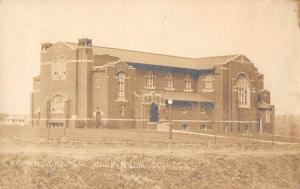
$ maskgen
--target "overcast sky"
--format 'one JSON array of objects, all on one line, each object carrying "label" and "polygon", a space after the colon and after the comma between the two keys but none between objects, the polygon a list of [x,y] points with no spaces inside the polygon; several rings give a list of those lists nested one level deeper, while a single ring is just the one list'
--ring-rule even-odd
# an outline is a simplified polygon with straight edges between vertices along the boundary
[{"label": "overcast sky", "polygon": [[53,1],[47,0],[43,1],[33,0],[22,1],[12,0],[0,0],[0,112],[17,113],[29,113],[30,107],[30,93],[32,89],[32,77],[39,74],[39,63],[40,44],[47,41],[51,42],[62,41],[77,42],[78,38],[85,37],[92,38],[94,45],[127,49],[189,57],[201,57],[234,54],[245,54],[258,67],[259,71],[265,75],[265,88],[271,91],[271,101],[275,106],[277,113],[300,113],[300,30],[298,26],[296,2],[287,0],[208,0],[190,1],[186,0],[164,1],[139,1],[107,1],[61,0]]}]

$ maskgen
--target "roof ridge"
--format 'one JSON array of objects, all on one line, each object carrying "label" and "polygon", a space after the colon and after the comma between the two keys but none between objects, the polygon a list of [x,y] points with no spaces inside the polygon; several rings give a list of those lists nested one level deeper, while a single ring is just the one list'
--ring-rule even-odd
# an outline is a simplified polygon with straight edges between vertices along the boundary
[{"label": "roof ridge", "polygon": [[[187,57],[174,55],[168,54],[163,54],[151,52],[142,51],[127,49],[111,47],[108,47],[96,45],[92,45],[92,47],[105,48],[110,49],[121,50],[135,52],[140,53],[144,53],[156,55],[172,57],[179,58],[181,58],[195,60],[209,58],[216,58],[227,57],[231,57],[243,55],[244,54],[237,54],[223,55],[213,56],[197,57]],[[64,42],[66,43],[74,45],[77,45],[77,43],[71,42]]]},{"label": "roof ridge", "polygon": [[[93,45],[92,44],[93,52],[96,55],[106,54],[119,57],[121,59],[130,62],[140,64],[144,64],[160,66],[176,67],[180,68],[193,69],[199,70],[200,69],[213,69],[214,65],[224,64],[236,57],[240,55],[227,55],[217,56],[205,57],[195,58],[178,56],[172,55],[153,53],[134,50],[120,49],[121,48],[104,47]],[[78,46],[78,43],[64,42],[74,48]]]},{"label": "roof ridge", "polygon": [[211,58],[215,58],[228,57],[233,57],[242,55],[240,54],[231,54],[229,55],[225,55],[211,56],[202,57],[196,58],[194,59],[200,59]]},{"label": "roof ridge", "polygon": [[[96,45],[92,45],[92,47],[104,48],[118,50],[128,51],[140,53],[152,54],[154,55],[165,56],[179,58],[189,59],[193,60],[191,59],[197,59],[195,58],[188,57],[173,55],[168,54],[164,54],[149,52],[142,51],[127,49],[120,48],[108,47],[100,46]],[[77,45],[77,43],[69,42],[65,42],[65,43],[74,44],[72,45]]]}]

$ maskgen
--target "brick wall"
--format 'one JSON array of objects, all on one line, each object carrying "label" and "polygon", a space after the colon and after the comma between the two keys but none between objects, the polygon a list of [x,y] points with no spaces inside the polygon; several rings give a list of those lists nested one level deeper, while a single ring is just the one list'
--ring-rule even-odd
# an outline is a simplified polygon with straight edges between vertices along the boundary
[{"label": "brick wall", "polygon": [[[88,44],[82,44],[75,48],[65,43],[60,42],[50,46],[47,50],[43,49],[41,53],[41,73],[40,77],[34,79],[33,86],[34,91],[31,97],[31,115],[36,109],[40,109],[41,124],[46,125],[48,119],[72,119],[85,122],[95,119],[95,113],[101,110],[102,116],[103,126],[114,128],[131,128],[135,127],[137,111],[141,111],[138,106],[135,93],[140,93],[144,94],[153,92],[157,95],[162,95],[166,91],[166,77],[168,72],[171,72],[173,76],[173,92],[177,92],[184,93],[188,96],[191,92],[185,92],[185,81],[187,73],[192,75],[192,86],[193,92],[213,101],[213,110],[208,112],[202,110],[202,105],[197,102],[188,102],[184,103],[175,101],[172,107],[172,116],[174,120],[175,128],[180,128],[183,123],[188,124],[190,129],[199,129],[204,125],[210,129],[216,129],[221,132],[227,130],[244,132],[248,129],[252,132],[257,132],[257,121],[259,117],[264,118],[264,111],[258,110],[257,101],[259,95],[264,102],[270,104],[270,92],[263,89],[263,75],[257,72],[257,68],[251,63],[247,62],[244,57],[229,62],[225,64],[216,64],[213,69],[197,70],[148,65],[133,66],[132,63],[121,60],[116,57],[105,54],[101,55],[94,55],[92,47]],[[237,91],[235,87],[237,83],[237,76],[241,73],[245,73],[251,84],[251,104],[250,108],[242,108],[238,107]],[[66,78],[62,80],[53,80],[51,74],[51,68],[54,57],[61,57],[62,55],[66,61]],[[65,114],[54,114],[49,111],[49,99],[55,94],[61,94],[67,97]],[[118,75],[122,71],[125,75],[125,101],[117,101]],[[168,109],[165,103],[159,104],[159,119],[163,122],[168,120]],[[213,91],[204,91],[205,85],[204,76],[208,74],[212,74]],[[147,89],[146,84],[146,78],[151,70],[154,74],[154,83],[155,89]],[[271,132],[274,122],[274,106],[271,112],[271,123],[262,123],[267,126],[264,128],[266,132]],[[150,109],[150,104],[144,105],[144,114],[147,122],[149,121]],[[121,115],[121,110],[124,110],[124,115]]]}]

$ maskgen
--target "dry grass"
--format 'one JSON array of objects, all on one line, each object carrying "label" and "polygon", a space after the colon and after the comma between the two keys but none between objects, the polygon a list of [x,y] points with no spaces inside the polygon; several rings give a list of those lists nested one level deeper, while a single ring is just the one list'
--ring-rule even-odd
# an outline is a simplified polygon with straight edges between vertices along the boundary
[{"label": "dry grass", "polygon": [[11,127],[1,131],[0,146],[0,188],[138,188],[250,188],[300,188],[300,150],[299,145],[278,145],[274,152],[270,144],[233,139],[219,138],[215,147],[213,137],[198,136],[179,133],[174,133],[174,140],[172,144],[168,144],[168,132],[144,131],[141,140],[139,131],[133,130],[105,130],[85,129],[67,130],[65,136],[62,129],[50,129],[50,140],[48,140],[47,129],[43,128],[15,128]]}]

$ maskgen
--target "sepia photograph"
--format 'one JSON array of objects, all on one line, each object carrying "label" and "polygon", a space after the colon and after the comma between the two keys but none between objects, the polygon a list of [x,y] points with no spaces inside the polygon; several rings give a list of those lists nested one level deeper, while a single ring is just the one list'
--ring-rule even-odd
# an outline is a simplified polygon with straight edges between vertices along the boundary
[{"label": "sepia photograph", "polygon": [[0,0],[0,189],[140,189],[300,189],[300,0],[104,0]]}]

